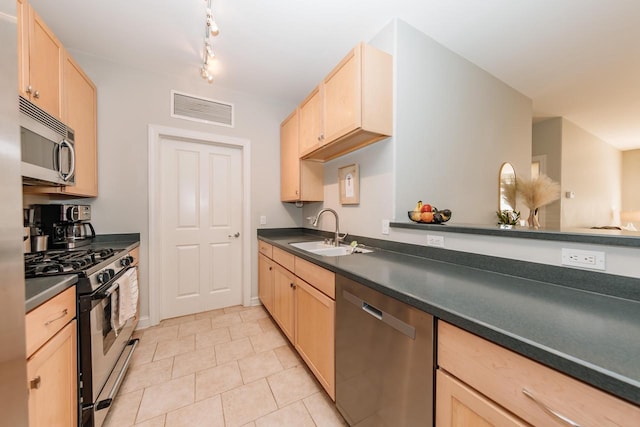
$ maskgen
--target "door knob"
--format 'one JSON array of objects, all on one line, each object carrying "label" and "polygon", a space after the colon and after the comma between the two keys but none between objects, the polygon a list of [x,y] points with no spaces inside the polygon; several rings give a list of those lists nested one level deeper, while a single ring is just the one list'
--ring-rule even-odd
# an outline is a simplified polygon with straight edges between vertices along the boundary
[{"label": "door knob", "polygon": [[237,238],[241,235],[240,234],[239,232],[234,233],[236,234],[231,235],[231,234],[227,236],[230,238]]}]

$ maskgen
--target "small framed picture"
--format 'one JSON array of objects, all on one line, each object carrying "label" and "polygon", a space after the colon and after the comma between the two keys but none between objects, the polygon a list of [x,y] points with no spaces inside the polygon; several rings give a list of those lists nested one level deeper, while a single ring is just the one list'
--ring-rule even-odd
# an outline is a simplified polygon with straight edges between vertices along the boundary
[{"label": "small framed picture", "polygon": [[359,204],[359,171],[357,163],[338,168],[340,195],[340,203],[343,205],[352,205]]}]

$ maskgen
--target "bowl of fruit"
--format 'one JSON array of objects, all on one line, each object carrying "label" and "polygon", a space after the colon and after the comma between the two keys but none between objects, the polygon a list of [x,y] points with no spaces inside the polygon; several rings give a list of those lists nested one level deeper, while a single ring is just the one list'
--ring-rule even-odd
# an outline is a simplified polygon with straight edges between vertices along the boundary
[{"label": "bowl of fruit", "polygon": [[408,216],[410,220],[417,223],[440,224],[446,222],[450,219],[452,214],[449,209],[438,210],[437,208],[427,203],[423,205],[422,201],[418,201],[413,211],[408,211]]}]

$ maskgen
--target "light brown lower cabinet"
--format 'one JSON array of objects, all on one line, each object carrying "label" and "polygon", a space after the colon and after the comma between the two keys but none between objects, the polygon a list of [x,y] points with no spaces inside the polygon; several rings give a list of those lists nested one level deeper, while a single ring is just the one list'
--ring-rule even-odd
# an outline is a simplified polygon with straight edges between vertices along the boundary
[{"label": "light brown lower cabinet", "polygon": [[274,288],[274,262],[261,253],[258,255],[258,281],[259,285],[258,292],[260,300],[266,309],[271,313],[273,312]]},{"label": "light brown lower cabinet", "polygon": [[277,263],[274,266],[274,293],[273,316],[280,327],[291,343],[295,343],[295,275]]},{"label": "light brown lower cabinet", "polygon": [[473,389],[440,370],[436,371],[436,426],[441,427],[525,427],[529,425],[511,414]]},{"label": "light brown lower cabinet", "polygon": [[335,273],[297,257],[290,253],[259,240],[258,269],[258,293],[261,301],[331,398],[335,401]]},{"label": "light brown lower cabinet", "polygon": [[296,307],[296,319],[295,348],[333,400],[335,400],[335,301],[301,279],[296,277],[296,293],[295,297]]},{"label": "light brown lower cabinet", "polygon": [[27,368],[29,395],[29,425],[33,427],[54,426],[77,426],[77,369],[76,320],[74,319],[63,328],[27,360]]},{"label": "light brown lower cabinet", "polygon": [[[606,427],[640,426],[640,407],[636,406],[557,371],[443,321],[438,321],[438,332],[437,357],[439,369],[436,397],[436,418],[438,427],[457,426],[516,426],[525,425],[559,427],[570,425]],[[474,422],[463,423],[464,417],[470,417]],[[504,413],[513,414],[513,419],[504,417]],[[442,369],[451,376],[443,377]],[[500,422],[495,425],[490,415]]]}]

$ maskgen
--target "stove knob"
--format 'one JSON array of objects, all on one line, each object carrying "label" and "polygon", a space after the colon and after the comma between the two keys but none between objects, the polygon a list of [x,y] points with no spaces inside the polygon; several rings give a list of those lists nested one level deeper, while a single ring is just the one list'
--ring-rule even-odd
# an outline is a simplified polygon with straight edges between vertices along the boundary
[{"label": "stove knob", "polygon": [[115,270],[113,269],[106,269],[97,274],[97,279],[100,284],[102,284],[106,283],[110,280],[115,276]]},{"label": "stove knob", "polygon": [[108,273],[105,271],[98,273],[97,278],[98,283],[102,284],[106,283],[109,280]]},{"label": "stove knob", "polygon": [[120,261],[121,266],[125,267],[129,266],[133,262],[133,258],[130,256],[124,256]]}]

